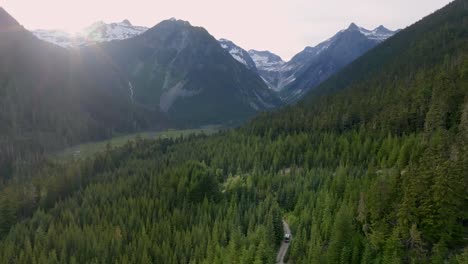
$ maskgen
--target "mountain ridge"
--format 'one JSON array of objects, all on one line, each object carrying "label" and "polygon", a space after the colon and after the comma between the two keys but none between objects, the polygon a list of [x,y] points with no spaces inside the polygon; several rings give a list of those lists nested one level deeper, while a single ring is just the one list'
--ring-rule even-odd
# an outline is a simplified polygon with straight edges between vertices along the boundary
[{"label": "mountain ridge", "polygon": [[0,32],[11,31],[22,30],[23,28],[16,19],[11,16],[4,8],[0,6]]}]

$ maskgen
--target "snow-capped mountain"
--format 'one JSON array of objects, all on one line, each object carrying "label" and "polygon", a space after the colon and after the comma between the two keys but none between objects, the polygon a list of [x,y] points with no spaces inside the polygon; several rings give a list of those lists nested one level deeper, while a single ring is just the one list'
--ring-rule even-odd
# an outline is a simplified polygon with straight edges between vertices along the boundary
[{"label": "snow-capped mountain", "polygon": [[40,39],[57,45],[62,47],[69,48],[81,46],[95,43],[126,39],[136,36],[146,31],[148,28],[140,26],[134,26],[128,20],[124,20],[121,22],[107,24],[101,21],[92,24],[81,31],[73,35],[60,30],[41,30],[41,29],[32,31],[33,34]]},{"label": "snow-capped mountain", "polygon": [[281,58],[281,57],[269,51],[265,51],[249,50],[249,54],[252,59],[255,63],[258,69],[265,70],[277,70],[281,68],[285,63]]},{"label": "snow-capped mountain", "polygon": [[386,28],[382,25],[381,25],[373,30],[368,30],[362,27],[357,26],[355,23],[351,23],[351,24],[348,29],[349,30],[353,30],[358,31],[369,39],[381,42],[392,36],[396,33],[396,31],[392,31]]},{"label": "snow-capped mountain", "polygon": [[65,48],[69,48],[74,46],[76,42],[74,36],[64,31],[58,30],[46,30],[38,29],[31,32],[36,36],[36,37],[47,42],[53,43],[54,44]]},{"label": "snow-capped mountain", "polygon": [[120,40],[130,38],[138,35],[144,32],[148,29],[147,27],[137,26],[132,25],[129,20],[124,20],[118,23],[113,23],[107,24],[101,21],[95,23],[88,27],[83,30],[82,36],[89,41],[99,42],[103,42],[115,40]]},{"label": "snow-capped mountain", "polygon": [[281,97],[286,101],[294,101],[302,97],[306,92],[315,87],[348,64],[369,50],[388,38],[394,35],[397,31],[392,31],[382,26],[377,27],[373,30],[368,30],[353,23],[346,29],[342,30],[329,39],[313,47],[307,47],[296,55],[289,62],[284,62],[277,56],[269,52],[260,52],[251,50],[249,53],[256,65],[260,75],[270,88],[281,93]]},{"label": "snow-capped mountain", "polygon": [[226,39],[219,39],[218,42],[220,43],[221,47],[228,51],[234,59],[235,59],[246,66],[249,69],[257,73],[257,69],[256,64],[252,59],[248,52],[235,44],[231,41]]}]

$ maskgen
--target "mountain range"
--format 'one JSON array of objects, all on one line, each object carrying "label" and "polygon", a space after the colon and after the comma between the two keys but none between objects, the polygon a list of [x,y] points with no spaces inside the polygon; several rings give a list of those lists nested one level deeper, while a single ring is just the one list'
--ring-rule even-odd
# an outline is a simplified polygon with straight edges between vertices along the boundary
[{"label": "mountain range", "polygon": [[[12,149],[0,155],[0,171],[11,171],[12,161],[29,159],[22,154],[27,153],[33,159],[56,149],[86,141],[101,139],[120,133],[167,127],[194,127],[210,124],[236,125],[260,112],[278,107],[281,103],[277,96],[267,87],[259,76],[234,59],[204,28],[192,26],[186,21],[172,19],[164,21],[142,33],[128,22],[107,25],[99,23],[89,28],[87,35],[94,40],[85,45],[65,48],[43,41],[22,26],[4,10],[0,9],[0,98],[2,110],[0,114],[0,149]],[[106,41],[116,38],[120,41]]]},{"label": "mountain range", "polygon": [[[369,50],[395,34],[398,31],[392,31],[381,25],[373,30],[368,30],[353,23],[346,29],[342,30],[329,39],[313,47],[307,47],[302,51],[297,54],[288,62],[283,61],[280,57],[268,51],[261,51],[251,50],[247,52],[233,43],[229,45],[222,45],[241,62],[245,62],[250,61],[245,54],[249,54],[251,59],[255,62],[257,71],[267,85],[273,90],[277,92],[284,102],[289,103],[297,101],[301,98],[310,90],[317,86],[351,62]],[[221,43],[228,42],[224,39]],[[249,69],[253,66],[247,66]]]},{"label": "mountain range", "polygon": [[0,129],[0,149],[5,151],[0,152],[0,175],[9,175],[15,166],[22,166],[16,162],[32,159],[38,159],[41,155],[63,147],[86,141],[104,139],[116,133],[126,133],[151,127],[161,127],[166,126],[165,118],[157,111],[149,110],[132,103],[129,96],[128,83],[118,70],[104,57],[83,57],[78,50],[64,49],[38,39],[23,27],[1,7],[0,10],[0,103],[1,107],[0,120],[2,125]]},{"label": "mountain range", "polygon": [[[257,73],[255,64],[247,52],[227,40],[221,40],[219,45],[206,30],[191,26],[189,22],[171,18],[150,29],[133,25],[127,20],[117,23],[96,22],[74,36],[68,35],[63,31],[32,30],[34,35],[43,40],[67,48],[82,48],[82,55],[99,56],[105,53],[109,58],[113,58],[113,64],[118,67],[124,78],[128,79],[128,85],[132,87],[132,97],[133,101],[150,109],[162,111],[178,122],[187,126],[196,124],[233,122],[240,117],[245,118],[258,111],[275,108],[282,103],[276,94],[268,89]],[[221,47],[228,48],[232,57],[227,57]],[[99,47],[99,54],[92,54],[96,47]],[[234,62],[233,58],[246,66],[246,68]],[[207,78],[211,75],[220,77]],[[114,40],[119,42],[110,43]]]},{"label": "mountain range", "polygon": [[[369,30],[352,23],[347,29],[342,30],[329,39],[313,47],[307,47],[296,55],[288,62],[283,61],[279,56],[269,51],[246,50],[229,40],[223,38],[218,40],[220,45],[229,52],[233,58],[261,77],[265,84],[285,103],[289,103],[299,100],[309,91],[367,51],[397,33],[382,26]],[[86,28],[82,32],[72,36],[62,31],[36,30],[32,32],[39,38],[63,47],[76,47],[115,40],[122,40],[135,37],[145,32],[149,28],[133,25],[127,20],[117,23],[111,23],[97,22]]]},{"label": "mountain range", "polygon": [[394,33],[382,27],[369,31],[353,24],[330,39],[314,47],[308,47],[288,62],[268,51],[245,50],[229,40],[217,40],[203,28],[193,26],[187,21],[172,19],[166,20],[151,28],[134,26],[127,20],[117,23],[95,23],[76,36],[71,36],[59,31],[28,31],[5,11],[1,9],[0,17],[1,41],[0,45],[2,109],[0,119],[4,125],[0,133],[4,139],[0,143],[7,149],[15,148],[0,158],[0,170],[11,171],[11,161],[25,158],[23,153],[30,153],[31,157],[80,142],[105,138],[121,133],[166,127],[196,127],[209,124],[237,125],[260,112],[272,110],[284,104],[293,102],[347,64],[381,42]]}]

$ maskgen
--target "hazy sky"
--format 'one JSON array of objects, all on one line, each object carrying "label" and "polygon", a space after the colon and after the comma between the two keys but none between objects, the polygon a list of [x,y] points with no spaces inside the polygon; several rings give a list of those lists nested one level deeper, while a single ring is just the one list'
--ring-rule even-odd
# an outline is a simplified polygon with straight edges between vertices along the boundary
[{"label": "hazy sky", "polygon": [[192,25],[203,26],[217,38],[227,38],[246,49],[270,50],[287,59],[307,46],[312,46],[330,37],[353,22],[363,27],[372,29],[382,24],[391,29],[403,28],[451,2],[451,0],[289,0],[130,0],[125,0],[0,0],[0,4],[22,24],[29,29],[64,29],[68,31],[77,31],[96,21],[113,22],[128,19],[135,25],[153,26],[162,20],[174,17],[190,21]]}]

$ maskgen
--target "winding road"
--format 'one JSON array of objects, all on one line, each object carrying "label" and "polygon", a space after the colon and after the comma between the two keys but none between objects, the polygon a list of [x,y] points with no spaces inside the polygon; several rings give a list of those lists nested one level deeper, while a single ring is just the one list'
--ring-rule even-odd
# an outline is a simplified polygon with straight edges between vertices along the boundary
[{"label": "winding road", "polygon": [[[284,264],[284,258],[288,250],[290,243],[287,243],[283,240],[279,249],[276,259],[276,263],[280,264]],[[283,220],[283,225],[284,233],[287,234],[291,234],[291,231],[288,224]]]}]

